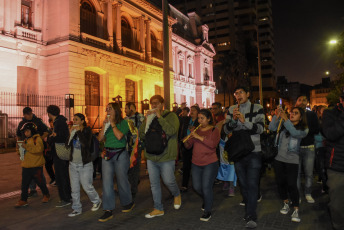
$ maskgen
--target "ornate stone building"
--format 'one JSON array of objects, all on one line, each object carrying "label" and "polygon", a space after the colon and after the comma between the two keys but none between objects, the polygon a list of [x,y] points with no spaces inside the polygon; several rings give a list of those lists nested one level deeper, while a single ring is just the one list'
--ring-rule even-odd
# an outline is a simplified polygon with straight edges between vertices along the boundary
[{"label": "ornate stone building", "polygon": [[[29,94],[63,96],[69,94],[74,94],[77,101],[74,108],[74,112],[83,112],[93,122],[98,115],[102,118],[105,114],[103,107],[119,94],[124,102],[131,101],[136,103],[141,111],[141,102],[155,94],[163,95],[162,42],[162,11],[145,0],[116,1],[112,0],[0,0],[0,91]],[[177,103],[186,102],[190,105],[197,103],[201,106],[210,106],[214,99],[215,86],[213,81],[212,68],[212,59],[215,53],[207,38],[207,26],[191,22],[193,19],[182,14],[174,9],[169,18],[170,37],[169,41],[170,51],[170,64],[171,96]],[[178,17],[184,20],[185,31],[190,29],[197,32],[192,34],[192,40],[186,39],[176,33],[172,33],[173,25],[180,23]]]}]

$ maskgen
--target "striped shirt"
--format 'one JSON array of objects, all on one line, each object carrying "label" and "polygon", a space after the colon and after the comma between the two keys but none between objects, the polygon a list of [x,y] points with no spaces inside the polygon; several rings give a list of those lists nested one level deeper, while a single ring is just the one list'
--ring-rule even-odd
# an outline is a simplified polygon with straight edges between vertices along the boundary
[{"label": "striped shirt", "polygon": [[[259,104],[254,104],[253,111],[250,115],[251,103],[249,100],[245,103],[241,104],[239,110],[245,117],[245,121],[243,124],[241,121],[233,119],[233,111],[238,105],[234,105],[230,107],[226,116],[226,120],[224,130],[228,134],[233,131],[244,130],[249,130],[250,132],[252,141],[255,146],[254,152],[260,152],[261,150],[260,138],[260,134],[262,134],[264,130],[265,118],[263,107]],[[250,123],[250,116],[252,121]]]}]

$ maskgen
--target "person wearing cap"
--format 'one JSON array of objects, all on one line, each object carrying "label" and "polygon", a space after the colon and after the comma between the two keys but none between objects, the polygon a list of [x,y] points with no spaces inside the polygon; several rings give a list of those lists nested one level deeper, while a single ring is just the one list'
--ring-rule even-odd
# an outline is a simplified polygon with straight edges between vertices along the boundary
[{"label": "person wearing cap", "polygon": [[28,190],[30,182],[34,180],[40,188],[43,194],[42,203],[47,203],[50,199],[50,195],[46,185],[43,173],[43,166],[45,162],[43,154],[44,148],[43,141],[38,133],[36,124],[29,122],[23,125],[22,130],[26,138],[22,146],[25,150],[24,158],[21,164],[22,168],[21,199],[16,203],[15,207],[22,207],[28,205],[27,198],[28,200]]},{"label": "person wearing cap", "polygon": [[[21,141],[25,139],[26,138],[24,134],[21,130],[26,123],[31,122],[35,124],[36,125],[38,134],[40,135],[42,140],[44,140],[48,135],[48,128],[40,118],[39,118],[35,115],[30,107],[25,107],[23,110],[23,116],[22,120],[19,124],[16,131],[17,141]],[[37,196],[36,185],[34,181],[32,181],[29,186],[30,190],[29,197],[36,196]],[[55,183],[53,179],[50,183],[50,184]],[[45,176],[44,179],[45,181]]]}]

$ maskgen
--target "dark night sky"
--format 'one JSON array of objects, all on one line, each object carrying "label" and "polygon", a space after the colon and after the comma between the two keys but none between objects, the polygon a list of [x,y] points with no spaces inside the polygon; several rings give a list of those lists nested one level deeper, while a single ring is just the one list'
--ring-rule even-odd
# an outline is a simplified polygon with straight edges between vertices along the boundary
[{"label": "dark night sky", "polygon": [[336,59],[336,53],[334,49],[329,46],[327,42],[332,38],[334,38],[344,31],[344,0],[272,0],[272,9],[274,26],[275,44],[276,76],[285,75],[289,81],[297,81],[311,85],[321,83],[321,78],[325,77],[325,71],[329,70],[331,79],[336,75],[339,71],[334,63]]}]

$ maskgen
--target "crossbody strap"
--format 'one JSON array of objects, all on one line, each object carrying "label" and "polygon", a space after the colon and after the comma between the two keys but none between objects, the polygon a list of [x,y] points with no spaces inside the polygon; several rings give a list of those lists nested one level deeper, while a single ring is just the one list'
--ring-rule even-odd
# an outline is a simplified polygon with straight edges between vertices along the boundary
[{"label": "crossbody strap", "polygon": [[250,112],[249,122],[252,122],[253,113],[254,105],[255,104],[251,103]]}]

